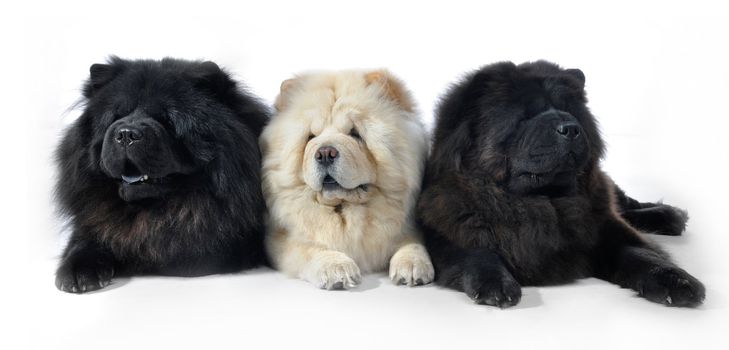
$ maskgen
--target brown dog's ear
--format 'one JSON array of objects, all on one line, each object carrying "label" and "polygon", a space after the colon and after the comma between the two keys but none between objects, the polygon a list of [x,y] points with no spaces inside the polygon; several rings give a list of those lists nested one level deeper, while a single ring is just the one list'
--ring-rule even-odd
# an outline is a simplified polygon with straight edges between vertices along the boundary
[{"label": "brown dog's ear", "polygon": [[297,83],[297,78],[290,78],[292,79],[287,79],[282,82],[280,86],[280,92],[275,101],[274,106],[279,112],[286,108],[291,91]]},{"label": "brown dog's ear", "polygon": [[400,107],[407,111],[412,112],[414,111],[414,104],[409,92],[405,88],[402,82],[385,70],[380,70],[371,72],[365,74],[365,79],[368,85],[379,84],[383,89],[384,94],[390,99],[397,103]]}]

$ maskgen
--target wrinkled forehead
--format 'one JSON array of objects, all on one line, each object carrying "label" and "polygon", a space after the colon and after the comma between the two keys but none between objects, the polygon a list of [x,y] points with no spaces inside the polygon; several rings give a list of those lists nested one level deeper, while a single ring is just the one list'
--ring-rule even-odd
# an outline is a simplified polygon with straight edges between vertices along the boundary
[{"label": "wrinkled forehead", "polygon": [[347,132],[357,123],[367,108],[368,98],[363,98],[363,94],[366,95],[364,78],[359,76],[359,72],[341,75],[334,75],[326,74],[319,76],[312,76],[303,78],[298,97],[294,103],[309,123],[312,132],[318,134],[329,129]]},{"label": "wrinkled forehead", "polygon": [[353,106],[341,103],[336,101],[325,108],[322,106],[308,109],[304,111],[306,118],[309,122],[311,132],[318,135],[327,132],[349,132],[359,121],[362,117],[362,113],[360,109]]}]

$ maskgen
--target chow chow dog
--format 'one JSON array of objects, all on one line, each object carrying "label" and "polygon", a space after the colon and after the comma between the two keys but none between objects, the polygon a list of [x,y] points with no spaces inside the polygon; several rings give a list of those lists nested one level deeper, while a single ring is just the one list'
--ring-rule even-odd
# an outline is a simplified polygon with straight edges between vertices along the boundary
[{"label": "chow chow dog", "polygon": [[552,63],[539,61],[517,65],[507,62],[486,66],[472,73],[451,88],[442,101],[437,111],[433,148],[427,163],[423,191],[418,204],[417,215],[436,269],[437,284],[463,291],[478,303],[505,307],[517,304],[521,296],[520,285],[552,285],[593,276],[633,290],[648,300],[673,306],[694,306],[701,303],[705,295],[704,287],[698,280],[680,268],[638,230],[673,235],[683,232],[688,215],[682,210],[661,203],[641,203],[625,195],[600,168],[599,162],[605,150],[595,119],[586,106],[583,73],[576,69],[563,69]]},{"label": "chow chow dog", "polygon": [[289,275],[303,279],[323,289],[344,289],[356,286],[361,280],[361,273],[379,271],[389,268],[389,276],[397,284],[417,285],[430,283],[433,278],[433,268],[413,221],[413,212],[422,179],[422,172],[427,151],[427,135],[415,112],[412,99],[399,80],[385,70],[368,72],[360,71],[325,72],[305,74],[283,82],[275,105],[277,113],[262,133],[260,144],[263,155],[263,190],[270,216],[265,243],[273,266]]},{"label": "chow chow dog", "polygon": [[89,77],[83,88],[85,111],[67,130],[57,150],[58,177],[56,192],[61,212],[69,217],[72,232],[56,274],[56,286],[63,291],[75,293],[89,292],[107,286],[113,277],[140,274],[191,276],[237,271],[266,261],[263,246],[265,204],[260,187],[260,154],[257,139],[270,114],[267,107],[245,92],[213,62],[188,61],[168,58],[161,60],[128,60],[112,57],[107,63],[91,65]]}]

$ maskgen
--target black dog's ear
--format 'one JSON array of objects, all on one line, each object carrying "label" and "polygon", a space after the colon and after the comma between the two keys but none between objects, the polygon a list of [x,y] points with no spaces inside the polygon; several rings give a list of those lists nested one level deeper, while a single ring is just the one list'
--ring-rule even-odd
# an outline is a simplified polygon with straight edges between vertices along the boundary
[{"label": "black dog's ear", "polygon": [[123,65],[119,64],[119,59],[112,57],[109,63],[103,64],[98,63],[96,64],[92,64],[89,69],[89,78],[84,88],[83,94],[88,99],[104,86],[114,79],[123,69]]},{"label": "black dog's ear", "polygon": [[564,71],[565,75],[566,75],[570,77],[574,80],[579,83],[580,87],[580,88],[584,89],[584,87],[586,79],[584,73],[579,69],[567,69]]},{"label": "black dog's ear", "polygon": [[197,87],[208,90],[214,93],[225,94],[229,93],[231,89],[235,89],[235,84],[226,72],[225,72],[215,63],[211,61],[205,61],[196,66],[190,73],[193,80],[194,80]]},{"label": "black dog's ear", "polygon": [[221,69],[215,62],[209,61],[205,61],[201,63],[200,64],[198,68],[198,75],[199,73],[201,78],[205,78],[210,77],[223,73]]},{"label": "black dog's ear", "polygon": [[252,129],[256,136],[259,135],[267,121],[269,112],[266,106],[255,98],[247,94],[244,87],[238,84],[225,70],[220,68],[217,64],[211,61],[204,61],[197,65],[188,73],[197,89],[210,93],[217,99],[233,109],[240,118]]},{"label": "black dog's ear", "polygon": [[485,69],[474,73],[462,82],[453,86],[442,99],[436,111],[436,122],[433,143],[428,172],[432,176],[438,176],[442,173],[457,172],[462,171],[462,160],[464,155],[471,147],[470,131],[471,119],[479,117],[479,102],[482,96],[488,88],[488,84],[491,78],[491,70]]},{"label": "black dog's ear", "polygon": [[442,133],[436,136],[436,141],[433,146],[431,157],[431,161],[428,165],[428,170],[429,174],[436,177],[442,174],[454,172],[460,172],[462,169],[462,161],[465,153],[470,149],[472,144],[470,130],[470,123],[465,120],[447,133]]},{"label": "black dog's ear", "polygon": [[508,86],[513,81],[517,67],[514,63],[506,61],[482,67],[451,88],[442,99],[436,113],[436,121],[432,151],[430,159],[429,170],[432,175],[437,177],[439,173],[459,172],[469,165],[465,160],[473,145],[473,129],[483,117],[484,109],[484,96],[490,96],[494,99],[505,99],[509,91],[502,86]]}]

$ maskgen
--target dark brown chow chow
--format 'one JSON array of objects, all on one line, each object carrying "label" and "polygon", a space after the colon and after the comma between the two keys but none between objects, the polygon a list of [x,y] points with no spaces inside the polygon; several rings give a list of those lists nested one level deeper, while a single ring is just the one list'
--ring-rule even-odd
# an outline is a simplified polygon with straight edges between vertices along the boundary
[{"label": "dark brown chow chow", "polygon": [[666,254],[649,241],[637,229],[675,236],[683,231],[687,218],[684,211],[667,205],[652,203],[641,203],[625,195],[599,167],[604,148],[595,119],[587,109],[584,88],[584,75],[577,69],[563,69],[552,63],[541,61],[518,65],[506,62],[487,66],[469,75],[449,91],[438,109],[432,154],[428,161],[424,185],[417,212],[436,271],[436,283],[465,292],[478,303],[503,307],[515,305],[521,298],[521,285],[544,285],[564,283],[580,278],[595,277],[635,290],[648,300],[674,306],[695,306],[703,301],[705,293],[703,284],[670,261]]},{"label": "dark brown chow chow", "polygon": [[66,132],[57,151],[58,167],[57,197],[61,211],[69,217],[73,231],[56,273],[56,285],[60,290],[77,293],[92,291],[107,286],[113,277],[138,274],[156,274],[188,276],[235,271],[261,263],[264,259],[262,244],[264,205],[260,185],[260,153],[256,139],[267,119],[268,111],[258,100],[244,93],[231,78],[214,63],[172,59],[131,61],[112,57],[107,64],[92,64],[89,78],[84,87],[85,111]]}]

